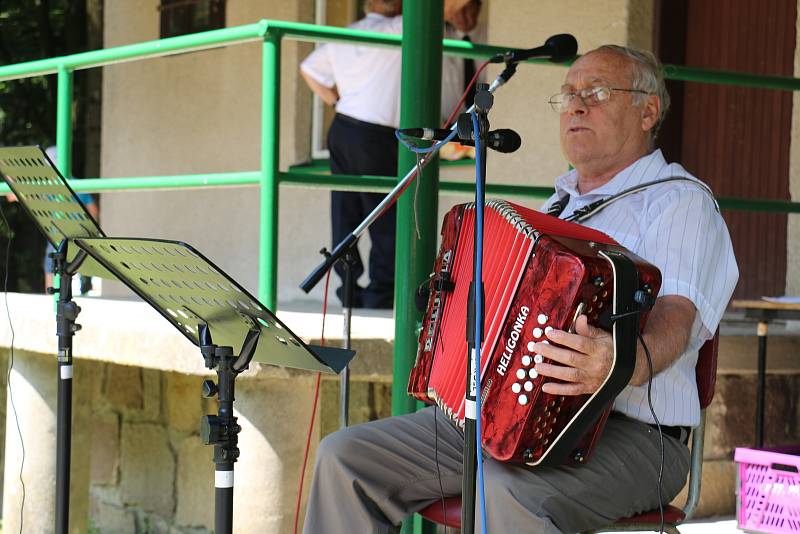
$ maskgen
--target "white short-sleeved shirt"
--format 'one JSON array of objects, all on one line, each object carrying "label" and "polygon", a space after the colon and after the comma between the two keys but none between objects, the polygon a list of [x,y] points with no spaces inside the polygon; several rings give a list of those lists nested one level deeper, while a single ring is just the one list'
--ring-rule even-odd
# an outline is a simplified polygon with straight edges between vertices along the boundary
[{"label": "white short-sleeved shirt", "polygon": [[[621,199],[580,224],[605,232],[625,247],[661,269],[662,283],[659,296],[678,295],[688,298],[695,306],[697,311],[688,348],[671,366],[654,377],[652,385],[653,406],[661,424],[697,426],[700,414],[695,369],[699,348],[716,330],[738,279],[738,271],[728,230],[711,196],[700,187],[684,181],[675,181],[653,186]],[[673,176],[682,176],[697,180],[680,165],[667,163],[659,149],[633,163],[604,185],[582,195],[577,190],[577,172],[573,170],[556,178],[556,193],[543,205],[544,212],[556,200],[570,194],[570,199],[560,217],[565,218],[581,207],[639,184]],[[647,401],[647,384],[640,386],[627,386],[616,399],[614,409],[638,420],[654,423]]]},{"label": "white short-sleeved shirt", "polygon": [[[336,105],[337,112],[365,122],[398,128],[400,115],[401,49],[348,44],[328,43],[319,47],[302,62],[300,67],[303,72],[325,87],[336,87],[339,94],[339,100]],[[447,117],[463,91],[463,59],[444,55],[442,67],[442,116]],[[391,34],[402,34],[402,16],[388,17],[375,13],[368,13],[364,18],[352,24],[348,28]],[[455,34],[448,34],[447,38],[455,38]]]}]

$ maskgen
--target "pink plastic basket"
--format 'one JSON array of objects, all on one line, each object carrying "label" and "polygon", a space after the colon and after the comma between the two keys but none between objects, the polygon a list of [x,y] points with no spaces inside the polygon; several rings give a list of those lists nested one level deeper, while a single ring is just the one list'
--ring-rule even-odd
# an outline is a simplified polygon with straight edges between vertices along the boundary
[{"label": "pink plastic basket", "polygon": [[737,479],[737,507],[738,527],[751,532],[774,533],[800,533],[800,448],[777,450],[772,451],[744,448],[736,448],[735,453],[735,460],[738,464]]}]

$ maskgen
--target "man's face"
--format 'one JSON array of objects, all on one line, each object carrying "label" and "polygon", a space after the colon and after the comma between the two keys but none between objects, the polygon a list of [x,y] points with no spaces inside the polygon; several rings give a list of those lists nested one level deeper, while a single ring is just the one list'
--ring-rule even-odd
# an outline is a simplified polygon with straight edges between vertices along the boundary
[{"label": "man's face", "polygon": [[[612,91],[610,99],[595,106],[587,106],[578,98],[573,99],[568,108],[560,117],[560,138],[563,151],[569,162],[582,173],[599,174],[625,166],[646,153],[649,142],[648,131],[653,127],[658,110],[658,99],[654,96],[647,96],[645,106],[634,106],[634,93]],[[578,59],[568,71],[562,92],[576,92],[586,88],[601,86],[605,87],[631,89],[632,67],[628,59],[606,51],[591,52]]]}]

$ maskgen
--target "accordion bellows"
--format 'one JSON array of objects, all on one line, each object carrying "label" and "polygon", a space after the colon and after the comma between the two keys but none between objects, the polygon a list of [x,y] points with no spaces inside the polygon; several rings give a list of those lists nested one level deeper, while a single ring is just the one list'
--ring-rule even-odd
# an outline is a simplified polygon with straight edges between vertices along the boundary
[{"label": "accordion bellows", "polygon": [[[611,403],[630,378],[635,362],[635,332],[628,332],[630,353],[617,358],[604,387],[594,395],[556,396],[540,391],[545,377],[538,376],[533,366],[544,358],[533,351],[533,343],[546,340],[545,333],[551,328],[571,330],[579,314],[586,314],[591,325],[608,324],[608,317],[630,309],[615,309],[615,288],[623,288],[630,302],[638,289],[656,296],[661,282],[659,270],[626,250],[604,233],[503,201],[488,200],[484,214],[484,338],[481,355],[481,394],[482,441],[484,450],[497,460],[535,465],[586,461],[607,417]],[[463,425],[467,359],[466,322],[470,283],[472,279],[475,207],[473,203],[453,207],[445,217],[441,233],[442,243],[429,284],[430,294],[419,338],[417,358],[411,373],[408,392],[418,399],[436,403],[457,425]]]}]

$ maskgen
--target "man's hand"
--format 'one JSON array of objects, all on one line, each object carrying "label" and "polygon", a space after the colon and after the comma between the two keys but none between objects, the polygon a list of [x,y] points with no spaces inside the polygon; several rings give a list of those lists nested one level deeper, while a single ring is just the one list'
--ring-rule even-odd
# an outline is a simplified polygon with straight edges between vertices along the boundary
[{"label": "man's hand", "polygon": [[[541,389],[548,394],[568,395],[591,394],[598,389],[610,372],[613,361],[613,339],[610,333],[589,325],[586,316],[581,315],[576,323],[576,333],[572,334],[558,330],[551,330],[547,335],[548,339],[561,347],[540,341],[534,345],[535,352],[551,361],[536,364],[535,369],[542,376],[560,380],[564,383],[546,382]],[[658,298],[650,313],[643,335],[651,354],[654,375],[667,368],[682,354],[687,345],[696,313],[693,303],[683,296],[670,295]],[[642,345],[638,342],[635,369],[629,384],[635,386],[646,384],[649,374],[647,360]]]},{"label": "man's hand", "polygon": [[585,315],[580,315],[575,326],[576,333],[572,334],[559,330],[551,330],[547,335],[549,340],[562,346],[558,347],[542,342],[534,344],[535,352],[555,363],[537,363],[535,369],[540,375],[565,381],[563,383],[547,382],[542,386],[542,391],[549,394],[564,395],[590,394],[595,392],[607,377],[611,369],[613,361],[613,340],[610,333],[589,325]]}]

